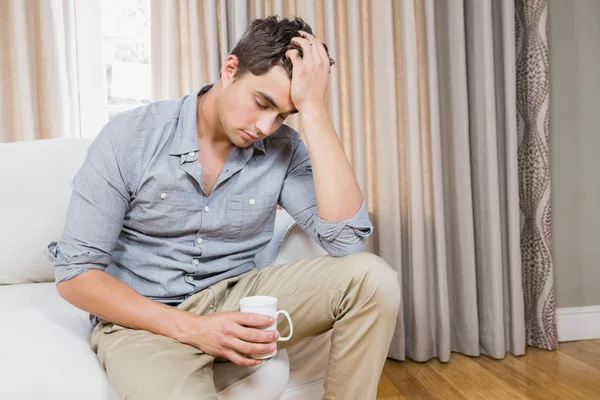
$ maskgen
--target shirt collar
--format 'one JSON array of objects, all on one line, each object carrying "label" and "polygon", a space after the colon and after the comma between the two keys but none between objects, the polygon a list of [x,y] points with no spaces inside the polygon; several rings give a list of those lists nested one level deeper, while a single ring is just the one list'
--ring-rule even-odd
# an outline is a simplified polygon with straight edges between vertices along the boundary
[{"label": "shirt collar", "polygon": [[264,145],[264,140],[266,139],[264,139],[254,142],[254,148],[259,150],[263,152],[264,153],[266,153],[266,149]]},{"label": "shirt collar", "polygon": [[[196,121],[197,98],[202,95],[212,88],[213,84],[209,84],[194,92],[189,95],[183,100],[183,104],[181,108],[174,138],[169,153],[171,155],[179,155],[199,151],[199,145],[197,136]],[[266,149],[264,145],[264,139],[253,143],[254,148],[266,154]]]}]

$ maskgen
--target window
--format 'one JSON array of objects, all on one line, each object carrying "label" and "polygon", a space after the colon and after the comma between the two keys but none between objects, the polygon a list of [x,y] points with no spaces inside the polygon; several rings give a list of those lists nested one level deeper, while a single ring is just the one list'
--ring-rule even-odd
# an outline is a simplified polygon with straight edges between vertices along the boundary
[{"label": "window", "polygon": [[80,98],[81,136],[95,136],[106,122],[116,114],[150,102],[151,98],[150,29],[150,0],[75,0],[75,10],[79,92]]},{"label": "window", "polygon": [[151,97],[150,90],[151,77],[150,64],[150,35],[149,0],[102,0],[102,12],[101,14],[104,60],[106,69],[108,114],[109,118],[118,113],[149,102]]}]

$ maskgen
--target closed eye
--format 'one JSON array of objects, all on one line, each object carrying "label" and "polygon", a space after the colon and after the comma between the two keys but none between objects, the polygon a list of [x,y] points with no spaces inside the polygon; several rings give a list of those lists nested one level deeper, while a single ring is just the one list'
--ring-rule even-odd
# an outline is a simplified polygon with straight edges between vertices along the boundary
[{"label": "closed eye", "polygon": [[258,102],[255,100],[256,105],[261,109],[266,109],[269,107],[264,105],[263,105]]},{"label": "closed eye", "polygon": [[[255,103],[258,108],[263,110],[269,108],[269,106],[263,105],[259,103],[259,102],[255,100]],[[286,117],[282,115],[278,115],[278,118],[283,121],[284,119],[285,121]]]}]

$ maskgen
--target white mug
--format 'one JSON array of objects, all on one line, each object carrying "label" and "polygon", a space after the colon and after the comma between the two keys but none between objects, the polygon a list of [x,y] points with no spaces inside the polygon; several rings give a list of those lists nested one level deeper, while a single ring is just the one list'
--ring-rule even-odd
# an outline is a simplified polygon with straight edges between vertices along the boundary
[{"label": "white mug", "polygon": [[[293,336],[293,326],[291,318],[287,311],[283,310],[277,310],[277,298],[269,296],[251,296],[240,299],[240,312],[245,312],[261,314],[270,316],[274,318],[274,322],[272,326],[263,329],[266,330],[277,330],[277,317],[281,314],[285,315],[288,321],[290,328],[290,334],[286,337],[281,337],[276,341],[287,341]],[[247,355],[254,359],[266,359],[272,357],[277,353],[277,348],[274,352],[267,354]]]}]

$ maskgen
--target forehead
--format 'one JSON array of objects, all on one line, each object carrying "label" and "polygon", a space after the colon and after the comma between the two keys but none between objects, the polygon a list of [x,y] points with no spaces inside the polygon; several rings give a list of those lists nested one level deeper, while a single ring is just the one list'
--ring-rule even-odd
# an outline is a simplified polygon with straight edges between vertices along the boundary
[{"label": "forehead", "polygon": [[291,82],[283,68],[277,66],[272,68],[266,73],[258,76],[248,72],[242,79],[244,85],[251,91],[260,91],[270,96],[277,104],[280,108],[289,109],[293,108],[293,104],[291,100]]}]

